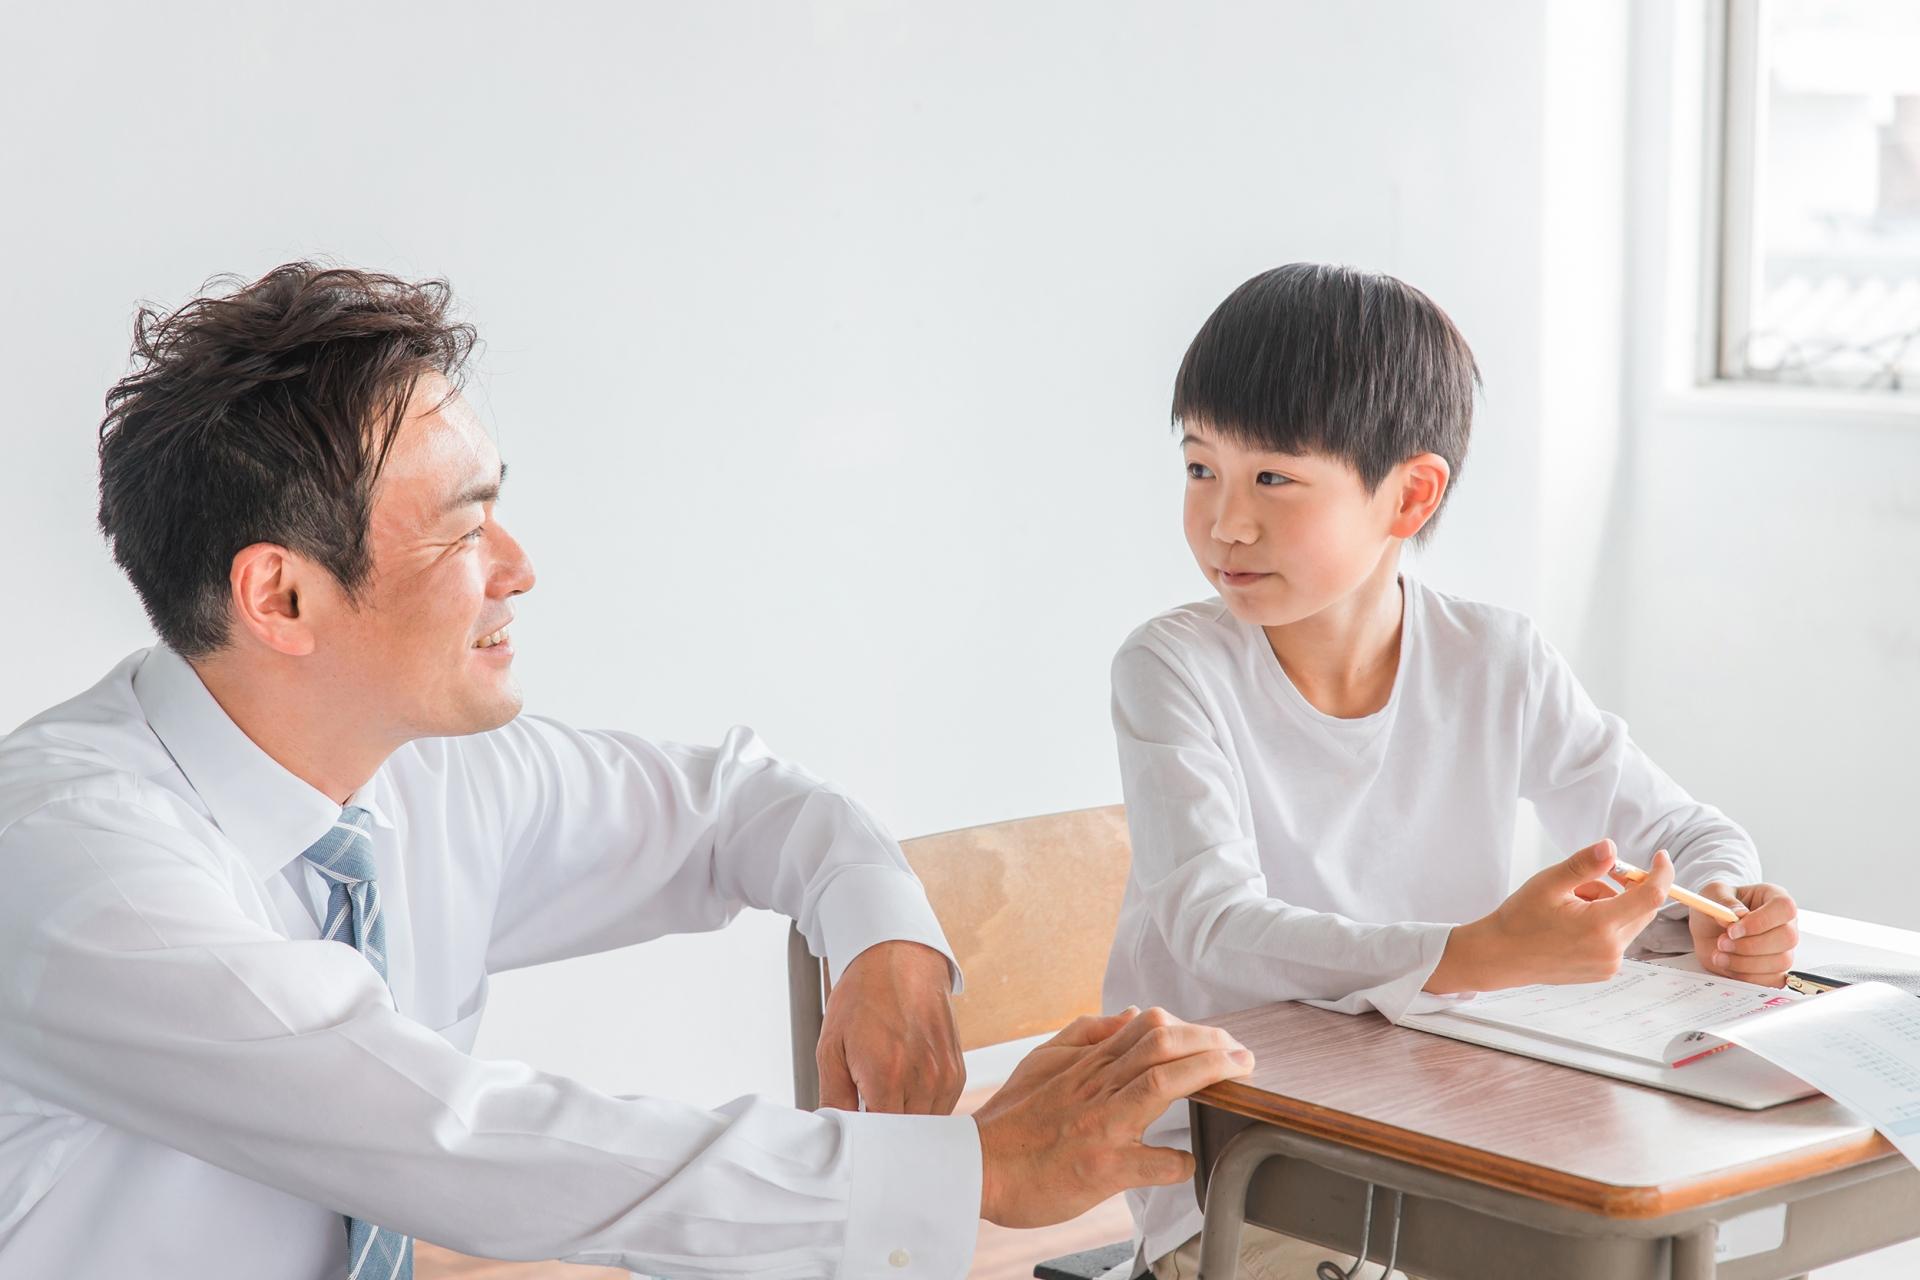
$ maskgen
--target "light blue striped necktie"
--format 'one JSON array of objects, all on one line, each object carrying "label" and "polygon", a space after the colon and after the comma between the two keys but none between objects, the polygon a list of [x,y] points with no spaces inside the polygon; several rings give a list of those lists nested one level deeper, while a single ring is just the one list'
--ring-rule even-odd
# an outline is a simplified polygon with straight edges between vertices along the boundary
[{"label": "light blue striped necktie", "polygon": [[[329,899],[321,933],[322,940],[338,940],[356,948],[383,978],[387,978],[386,934],[372,854],[369,811],[348,806],[333,827],[302,854],[329,885]],[[353,1218],[346,1218],[349,1246],[348,1280],[411,1280],[413,1273],[413,1239]]]}]

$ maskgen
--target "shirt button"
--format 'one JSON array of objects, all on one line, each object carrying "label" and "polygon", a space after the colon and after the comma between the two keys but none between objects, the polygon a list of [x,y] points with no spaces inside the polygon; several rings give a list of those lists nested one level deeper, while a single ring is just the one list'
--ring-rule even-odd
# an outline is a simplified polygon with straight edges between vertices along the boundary
[{"label": "shirt button", "polygon": [[889,1256],[889,1264],[896,1268],[903,1268],[909,1265],[911,1258],[907,1250],[903,1249],[896,1249]]}]

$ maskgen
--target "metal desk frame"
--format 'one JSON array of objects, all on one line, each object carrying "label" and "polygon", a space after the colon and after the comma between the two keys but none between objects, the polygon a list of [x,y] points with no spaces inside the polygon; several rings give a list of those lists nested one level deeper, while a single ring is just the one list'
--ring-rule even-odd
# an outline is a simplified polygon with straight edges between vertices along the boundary
[{"label": "metal desk frame", "polygon": [[[1392,1191],[1403,1192],[1397,1270],[1428,1280],[1506,1280],[1511,1276],[1553,1280],[1788,1280],[1825,1265],[1920,1236],[1920,1172],[1901,1156],[1890,1156],[1659,1217],[1621,1218],[1581,1211],[1321,1139],[1191,1101],[1197,1189],[1205,1209],[1200,1280],[1225,1280],[1236,1275],[1242,1225],[1249,1221],[1353,1255],[1361,1239],[1365,1196],[1380,1195],[1372,1221],[1385,1222]],[[1777,1249],[1716,1263],[1717,1224],[1773,1206],[1786,1206],[1785,1237]],[[1387,1261],[1387,1232],[1376,1224],[1369,1259]]]}]

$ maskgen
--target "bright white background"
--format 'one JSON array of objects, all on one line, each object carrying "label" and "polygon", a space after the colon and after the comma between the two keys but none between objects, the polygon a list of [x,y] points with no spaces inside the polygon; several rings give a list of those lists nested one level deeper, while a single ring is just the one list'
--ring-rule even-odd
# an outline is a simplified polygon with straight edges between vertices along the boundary
[{"label": "bright white background", "polygon": [[[91,525],[100,395],[122,370],[135,301],[185,302],[207,276],[312,255],[451,281],[486,339],[471,391],[514,469],[503,512],[541,571],[515,630],[530,708],[578,722],[709,741],[735,721],[855,792],[901,836],[1119,798],[1106,715],[1106,661],[1132,625],[1205,591],[1178,534],[1179,465],[1165,417],[1173,369],[1199,321],[1241,279],[1291,259],[1340,260],[1401,274],[1447,307],[1476,350],[1487,386],[1463,483],[1420,570],[1435,586],[1531,610],[1659,761],[1756,832],[1772,872],[1814,906],[1917,927],[1911,725],[1920,719],[1920,421],[1832,401],[1701,395],[1678,386],[1691,341],[1697,159],[1685,120],[1699,92],[1688,5],[1265,3],[706,4],[41,6],[12,15],[0,55],[0,228],[9,261],[0,316],[0,728],[82,688],[150,633]],[[500,979],[480,1052],[531,1059],[606,1087],[709,1101],[788,1088],[780,921],[754,916],[725,931]]]}]

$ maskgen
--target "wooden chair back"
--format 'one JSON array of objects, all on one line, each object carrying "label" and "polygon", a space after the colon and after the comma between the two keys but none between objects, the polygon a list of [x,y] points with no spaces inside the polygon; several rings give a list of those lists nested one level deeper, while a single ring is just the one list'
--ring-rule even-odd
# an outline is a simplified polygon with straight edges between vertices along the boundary
[{"label": "wooden chair back", "polygon": [[[925,886],[930,903],[965,975],[965,990],[953,1002],[963,1050],[970,1050],[1051,1032],[1082,1015],[1100,1012],[1102,983],[1130,866],[1130,844],[1123,805],[1113,805],[967,828],[902,842],[909,863]],[[796,1101],[810,1107],[818,1097],[814,1055],[826,985],[824,964],[810,955],[796,929],[789,937],[789,967]]]}]

